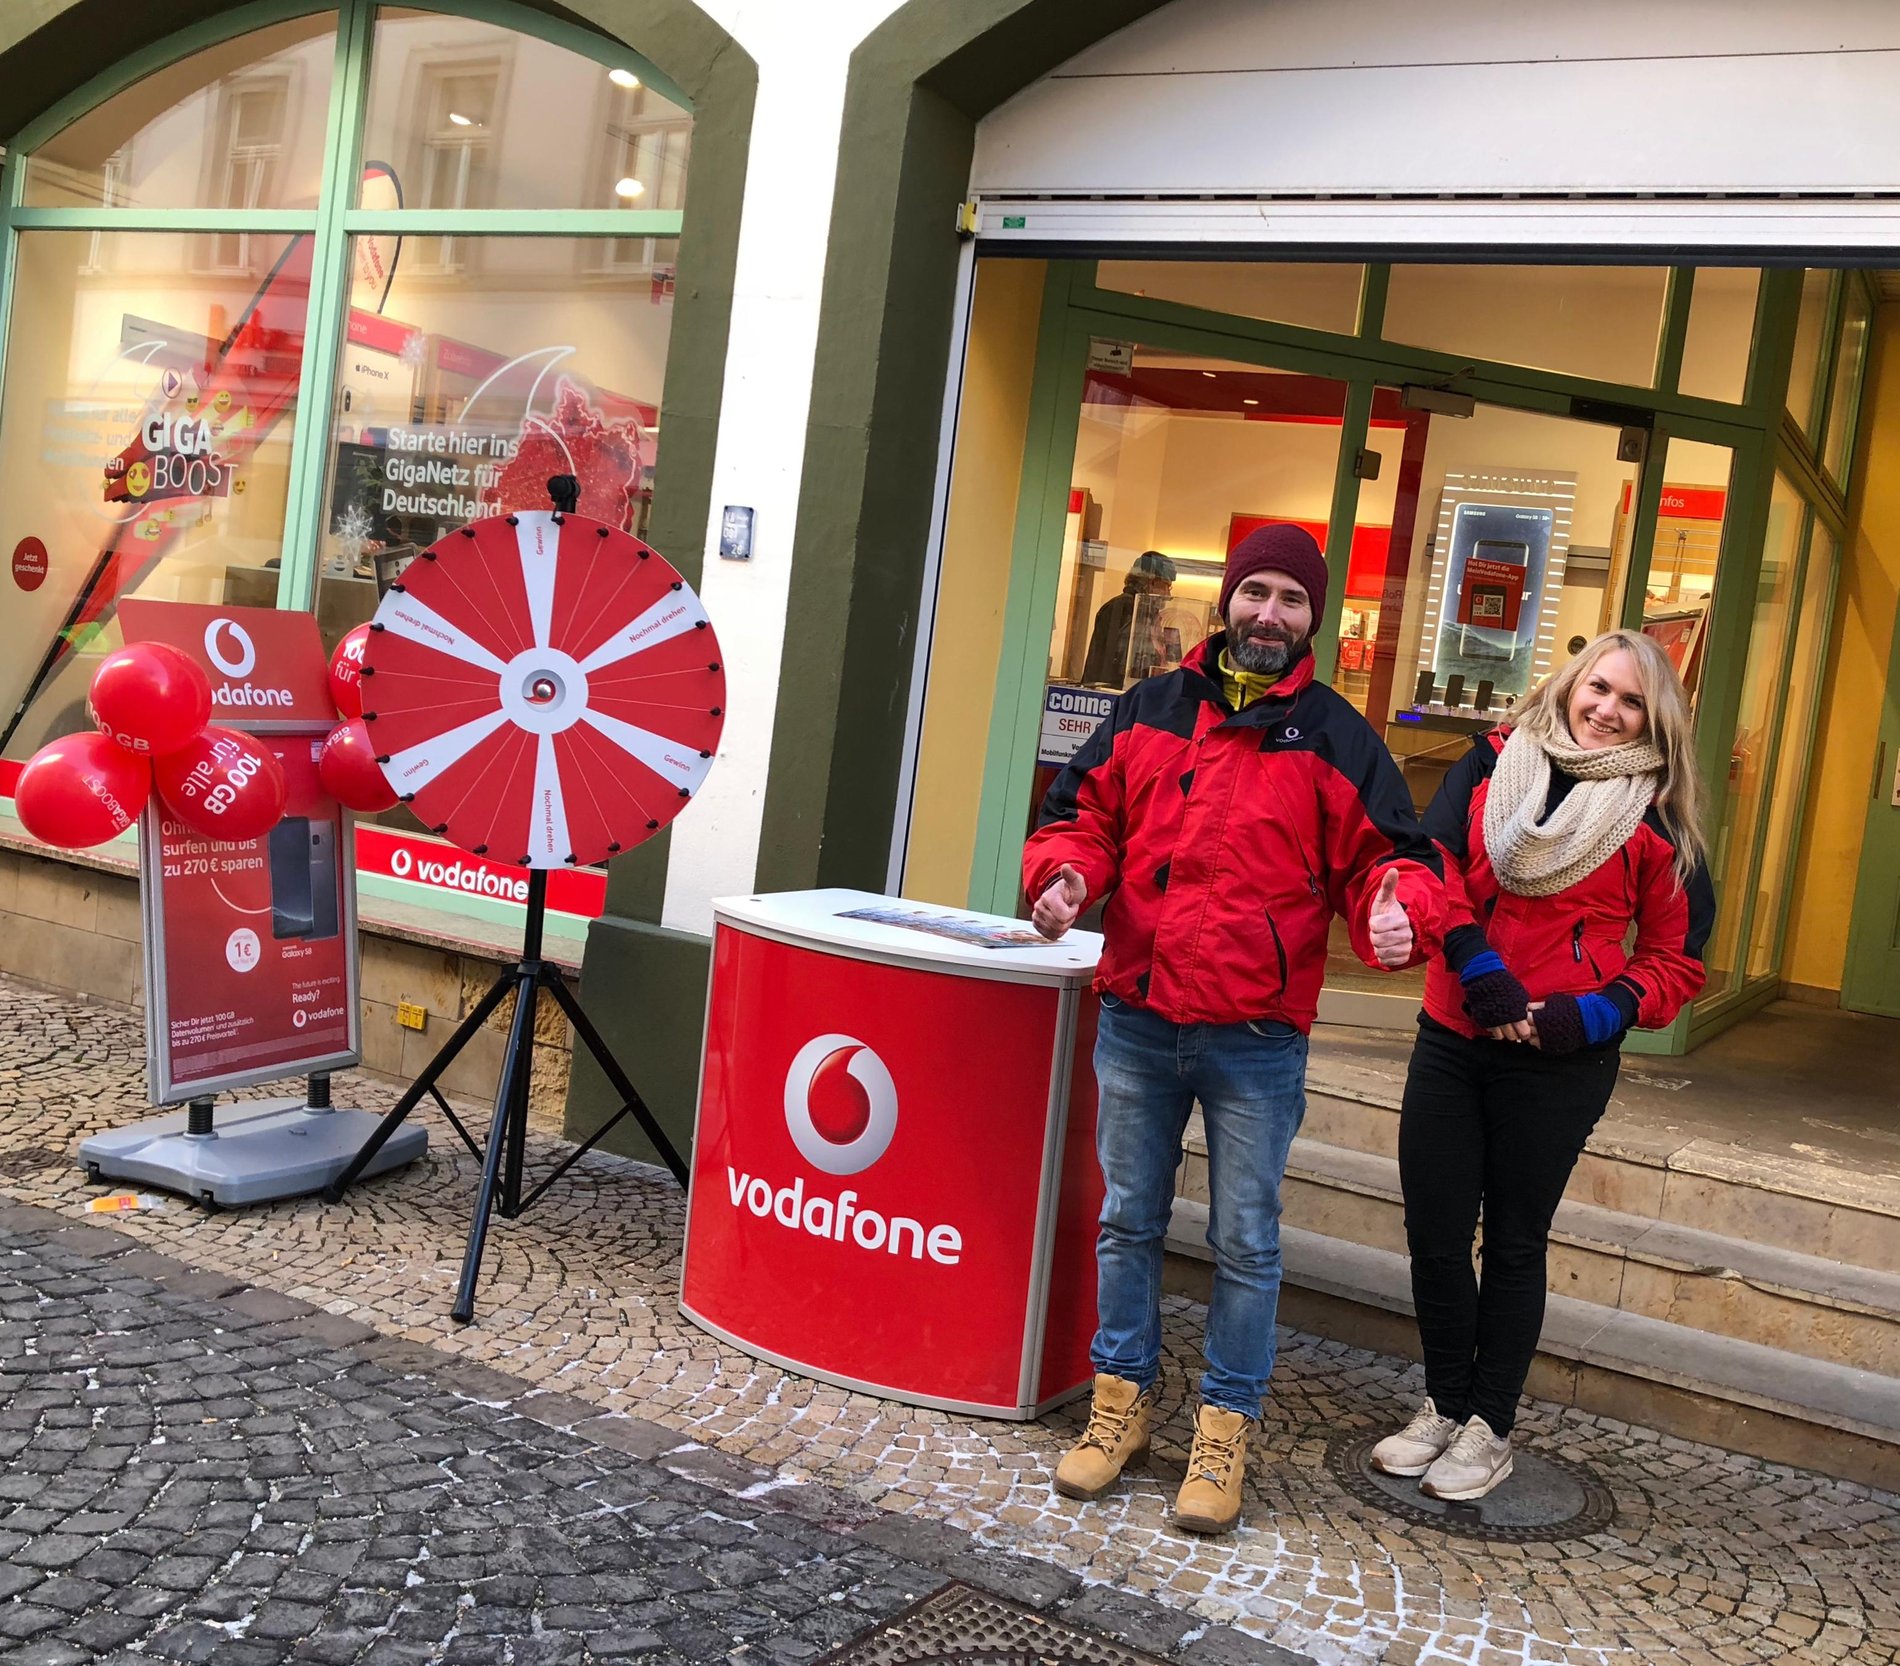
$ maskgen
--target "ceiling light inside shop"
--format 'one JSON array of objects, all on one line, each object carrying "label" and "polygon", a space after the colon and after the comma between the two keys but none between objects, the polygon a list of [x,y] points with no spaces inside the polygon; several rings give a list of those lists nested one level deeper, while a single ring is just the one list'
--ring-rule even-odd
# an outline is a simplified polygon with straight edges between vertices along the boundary
[{"label": "ceiling light inside shop", "polygon": [[614,188],[616,195],[624,199],[634,199],[643,195],[646,188],[643,182],[630,177],[622,177],[616,184]]},{"label": "ceiling light inside shop", "polygon": [[623,68],[616,68],[609,71],[609,80],[615,85],[628,90],[639,88],[640,84],[638,77],[630,70]]},{"label": "ceiling light inside shop", "polygon": [[1204,370],[1201,374],[1208,379],[1215,379],[1216,373]]},{"label": "ceiling light inside shop", "polygon": [[1244,398],[1242,401],[1243,405],[1250,406],[1258,406],[1259,400],[1255,398]]},{"label": "ceiling light inside shop", "polygon": [[459,127],[468,127],[474,125],[472,118],[460,112],[450,111],[448,117],[449,121]]}]

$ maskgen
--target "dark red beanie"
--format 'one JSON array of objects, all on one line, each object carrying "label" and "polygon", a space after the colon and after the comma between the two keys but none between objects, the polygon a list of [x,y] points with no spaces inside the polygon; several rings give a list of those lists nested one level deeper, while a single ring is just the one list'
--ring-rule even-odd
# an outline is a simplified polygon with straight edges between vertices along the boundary
[{"label": "dark red beanie", "polygon": [[1219,597],[1219,612],[1224,625],[1234,592],[1247,577],[1267,570],[1285,574],[1304,588],[1311,602],[1314,625],[1316,629],[1325,608],[1329,572],[1319,546],[1312,535],[1299,526],[1281,523],[1260,527],[1243,538],[1228,556]]}]

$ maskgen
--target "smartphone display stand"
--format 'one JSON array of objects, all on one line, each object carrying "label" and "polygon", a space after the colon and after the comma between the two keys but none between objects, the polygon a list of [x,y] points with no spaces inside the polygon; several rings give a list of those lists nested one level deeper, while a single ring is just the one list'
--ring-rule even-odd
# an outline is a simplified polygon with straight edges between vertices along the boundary
[{"label": "smartphone display stand", "polygon": [[[310,1075],[306,1096],[234,1101],[217,1110],[212,1096],[194,1098],[185,1108],[88,1137],[79,1147],[78,1162],[95,1183],[117,1181],[147,1184],[194,1199],[209,1208],[239,1207],[324,1192],[373,1136],[379,1119],[370,1110],[334,1108],[328,1073]],[[361,1172],[379,1175],[426,1155],[427,1129],[405,1128],[377,1150]]]}]

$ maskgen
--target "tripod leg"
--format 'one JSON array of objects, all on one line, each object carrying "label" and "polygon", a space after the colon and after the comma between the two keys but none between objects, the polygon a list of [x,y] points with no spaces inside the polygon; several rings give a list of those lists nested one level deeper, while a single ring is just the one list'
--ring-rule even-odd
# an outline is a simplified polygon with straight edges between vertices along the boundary
[{"label": "tripod leg", "polygon": [[520,1214],[529,1092],[531,1087],[536,1008],[540,979],[525,974],[521,977],[511,1038],[517,1033],[524,1036],[521,1068],[514,1073],[505,1136],[506,1146],[502,1188],[502,1214],[511,1220]]},{"label": "tripod leg", "polygon": [[531,1068],[532,1031],[524,1027],[532,1012],[531,988],[537,974],[523,967],[515,976],[517,999],[504,1060],[464,1262],[451,1315],[460,1324],[472,1320],[475,1289],[507,1143],[507,1125],[517,1089],[517,1077]]},{"label": "tripod leg", "polygon": [[376,1128],[345,1169],[323,1194],[328,1202],[335,1203],[363,1171],[424,1095],[434,1092],[437,1079],[483,1025],[515,981],[517,974],[512,971],[499,975],[486,994]]},{"label": "tripod leg", "polygon": [[622,1100],[625,1109],[631,1112],[682,1188],[690,1183],[685,1162],[642,1098],[557,971],[546,969],[543,973],[544,980],[576,1031]]}]

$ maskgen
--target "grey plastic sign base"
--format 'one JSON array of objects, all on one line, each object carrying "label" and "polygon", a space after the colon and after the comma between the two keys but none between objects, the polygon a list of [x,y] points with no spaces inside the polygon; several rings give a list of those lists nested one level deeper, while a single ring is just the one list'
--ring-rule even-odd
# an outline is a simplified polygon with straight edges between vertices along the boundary
[{"label": "grey plastic sign base", "polygon": [[[228,1208],[322,1192],[341,1173],[381,1120],[376,1114],[364,1110],[313,1109],[299,1096],[219,1105],[211,1135],[186,1134],[187,1112],[164,1114],[85,1139],[79,1147],[79,1163],[94,1179],[136,1181]],[[428,1130],[407,1122],[396,1130],[365,1171],[365,1177],[381,1174],[425,1155]]]}]

